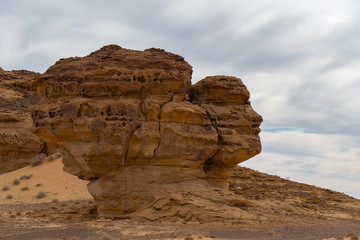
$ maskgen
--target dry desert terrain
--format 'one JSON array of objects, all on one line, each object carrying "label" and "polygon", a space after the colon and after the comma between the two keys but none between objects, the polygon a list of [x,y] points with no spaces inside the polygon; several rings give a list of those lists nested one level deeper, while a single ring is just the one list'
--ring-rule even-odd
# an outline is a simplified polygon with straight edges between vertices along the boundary
[{"label": "dry desert terrain", "polygon": [[43,164],[33,167],[29,166],[12,172],[0,175],[1,198],[0,211],[0,239],[50,239],[54,240],[67,239],[357,239],[354,235],[360,233],[360,201],[340,193],[290,181],[242,167],[236,167],[229,188],[238,195],[240,200],[237,207],[244,213],[238,216],[237,221],[225,222],[220,219],[216,222],[197,222],[176,217],[154,221],[134,215],[121,218],[105,218],[97,217],[95,205],[86,188],[87,183],[67,173],[62,170],[63,165],[60,158],[52,161],[45,160]]}]

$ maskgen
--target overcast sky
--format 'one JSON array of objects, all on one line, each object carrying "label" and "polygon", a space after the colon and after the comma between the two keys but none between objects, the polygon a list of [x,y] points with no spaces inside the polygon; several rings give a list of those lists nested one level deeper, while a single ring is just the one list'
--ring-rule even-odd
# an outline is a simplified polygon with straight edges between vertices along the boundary
[{"label": "overcast sky", "polygon": [[360,0],[318,0],[306,1],[272,0],[93,0],[0,0],[0,65],[4,70],[21,69],[43,72],[60,58],[75,56],[84,56],[104,45],[115,43],[123,47],[141,50],[152,47],[157,47],[182,55],[194,67],[193,84],[208,75],[233,75],[241,78],[251,93],[251,99],[254,109],[264,117],[261,136],[263,148],[262,153],[241,165],[298,181],[336,190],[360,198],[360,107]]}]

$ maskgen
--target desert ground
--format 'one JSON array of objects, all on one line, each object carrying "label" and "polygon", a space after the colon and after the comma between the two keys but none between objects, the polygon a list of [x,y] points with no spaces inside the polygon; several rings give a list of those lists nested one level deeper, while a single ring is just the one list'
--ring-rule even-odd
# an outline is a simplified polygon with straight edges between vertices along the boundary
[{"label": "desert ground", "polygon": [[238,221],[227,222],[221,221],[209,223],[205,221],[200,222],[175,218],[154,221],[134,215],[121,218],[107,218],[97,217],[95,205],[86,188],[87,182],[79,179],[63,171],[61,158],[51,160],[47,157],[42,164],[34,167],[30,166],[8,173],[0,175],[1,200],[0,209],[0,239],[50,239],[54,240],[67,239],[195,239],[357,239],[356,234],[360,234],[360,200],[332,191],[294,182],[241,167],[235,169],[229,188],[243,199],[241,204],[237,204],[243,211],[243,215],[239,216]]}]

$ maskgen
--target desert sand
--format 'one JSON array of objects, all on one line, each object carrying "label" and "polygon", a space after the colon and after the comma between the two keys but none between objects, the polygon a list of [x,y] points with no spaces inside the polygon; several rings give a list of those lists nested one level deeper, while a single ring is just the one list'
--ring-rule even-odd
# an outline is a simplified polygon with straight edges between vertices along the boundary
[{"label": "desert sand", "polygon": [[[58,200],[60,201],[83,200],[87,200],[92,199],[86,188],[87,181],[83,181],[74,176],[62,171],[63,165],[60,157],[51,161],[46,160],[39,166],[29,166],[6,174],[0,175],[0,183],[1,192],[0,196],[2,204],[33,204],[49,202]],[[4,189],[9,188],[9,191]],[[42,192],[43,194],[37,195]]]}]

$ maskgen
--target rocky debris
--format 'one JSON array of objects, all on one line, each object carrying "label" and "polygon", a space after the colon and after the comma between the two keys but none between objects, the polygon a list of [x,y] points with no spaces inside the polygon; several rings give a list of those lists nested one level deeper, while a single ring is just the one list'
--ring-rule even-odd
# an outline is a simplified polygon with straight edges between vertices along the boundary
[{"label": "rocky debris", "polygon": [[[42,99],[33,109],[34,133],[50,145],[63,153],[64,170],[90,182],[87,187],[95,200],[100,216],[118,216],[135,212],[159,219],[169,214],[178,214],[181,210],[184,217],[199,208],[207,208],[206,203],[233,202],[233,193],[228,191],[228,182],[235,165],[259,153],[261,149],[258,133],[262,119],[251,107],[249,100],[249,93],[240,79],[234,77],[220,76],[208,77],[191,86],[192,67],[180,56],[158,49],[148,49],[144,51],[127,50],[115,45],[108,45],[85,57],[77,57],[60,60],[37,79],[35,85]],[[213,210],[213,218],[219,217],[219,211]]]},{"label": "rocky debris", "polygon": [[317,218],[323,220],[340,219],[344,219],[360,221],[360,200],[338,192],[314,186],[296,182],[281,178],[280,177],[259,172],[245,167],[236,166],[230,181],[229,189],[237,195],[252,203],[256,206],[261,209],[263,215],[267,217],[269,222],[271,218],[279,218],[275,221],[291,222],[296,221],[297,217]]},{"label": "rocky debris", "polygon": [[43,149],[44,145],[43,141],[31,132],[32,122],[29,109],[30,106],[37,103],[40,98],[36,93],[36,89],[32,85],[32,80],[41,74],[39,74],[24,70],[16,71],[5,71],[0,68],[0,174],[18,169],[28,165],[33,157]]}]

